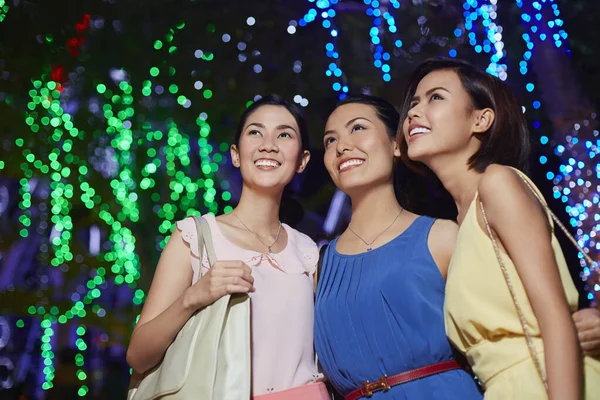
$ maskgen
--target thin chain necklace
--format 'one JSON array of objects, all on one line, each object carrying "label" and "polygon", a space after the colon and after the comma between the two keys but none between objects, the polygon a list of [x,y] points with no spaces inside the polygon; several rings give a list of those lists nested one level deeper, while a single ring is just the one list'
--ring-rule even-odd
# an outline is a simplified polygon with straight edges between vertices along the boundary
[{"label": "thin chain necklace", "polygon": [[350,225],[348,225],[348,229],[358,238],[367,246],[367,251],[371,251],[372,249],[372,244],[384,233],[391,228],[396,221],[400,215],[404,210],[402,207],[400,211],[398,214],[387,228],[377,235],[374,240],[373,240],[369,243],[367,242],[353,230],[352,229]]},{"label": "thin chain necklace", "polygon": [[279,225],[276,237],[272,244],[270,245],[266,244],[259,236],[258,234],[257,234],[246,225],[236,214],[232,212],[232,213],[245,228],[247,230],[253,234],[265,247],[267,247],[269,253],[272,253],[272,248],[278,240],[281,230],[281,225],[282,227],[281,221],[279,221]]}]

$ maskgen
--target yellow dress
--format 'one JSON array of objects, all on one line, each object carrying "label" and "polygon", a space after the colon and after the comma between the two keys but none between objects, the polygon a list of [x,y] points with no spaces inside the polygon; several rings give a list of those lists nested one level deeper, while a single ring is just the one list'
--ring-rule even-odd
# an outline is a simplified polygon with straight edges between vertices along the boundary
[{"label": "yellow dress", "polygon": [[[530,354],[517,312],[498,261],[491,241],[477,221],[477,211],[479,207],[479,198],[477,193],[467,212],[458,234],[456,248],[450,264],[447,281],[445,303],[445,319],[447,335],[456,348],[465,354],[475,373],[485,389],[485,399],[529,400],[547,398],[544,386]],[[502,252],[502,256],[515,290],[517,298],[529,326],[541,363],[544,368],[543,345],[538,324],[514,265],[508,255]],[[572,310],[577,311],[578,293],[569,274],[564,256],[556,238],[553,233],[552,245],[568,302]],[[585,384],[585,399],[600,399],[600,361],[585,356],[584,362]]]}]

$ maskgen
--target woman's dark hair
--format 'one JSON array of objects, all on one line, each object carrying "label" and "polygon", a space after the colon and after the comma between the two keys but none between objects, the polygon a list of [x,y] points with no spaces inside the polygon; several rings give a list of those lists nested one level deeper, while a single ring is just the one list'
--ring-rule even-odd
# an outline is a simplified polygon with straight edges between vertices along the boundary
[{"label": "woman's dark hair", "polygon": [[374,109],[378,118],[383,122],[386,127],[387,132],[391,140],[395,140],[400,120],[400,115],[396,108],[390,103],[379,97],[368,95],[355,95],[345,98],[337,103],[334,110],[346,104],[360,104],[370,106]]},{"label": "woman's dark hair", "polygon": [[[472,155],[468,162],[469,167],[479,172],[483,172],[489,165],[495,163],[511,166],[526,172],[528,170],[530,146],[528,127],[521,106],[512,90],[498,78],[489,74],[462,60],[443,58],[432,58],[425,61],[416,68],[409,80],[401,110],[401,122],[407,118],[411,103],[418,85],[424,77],[435,71],[446,70],[455,72],[458,76],[471,101],[471,107],[475,110],[490,108],[495,112],[495,119],[488,131],[478,135],[481,145],[478,151]],[[421,164],[413,162],[408,158],[406,141],[400,128],[398,135],[398,139],[402,155],[402,159],[409,167],[420,169]]]},{"label": "woman's dark hair", "polygon": [[295,120],[299,130],[302,151],[309,150],[309,142],[308,125],[303,110],[295,104],[289,102],[279,95],[275,94],[271,94],[261,98],[250,105],[243,113],[238,124],[233,143],[239,146],[239,142],[245,126],[250,115],[261,107],[269,105],[283,107],[292,115]]}]

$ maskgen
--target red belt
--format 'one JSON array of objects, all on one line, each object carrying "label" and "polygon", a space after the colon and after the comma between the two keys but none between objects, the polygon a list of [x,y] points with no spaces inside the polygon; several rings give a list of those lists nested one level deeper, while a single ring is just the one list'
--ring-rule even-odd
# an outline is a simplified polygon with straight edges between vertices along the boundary
[{"label": "red belt", "polygon": [[344,400],[357,400],[363,397],[371,397],[374,392],[383,391],[388,391],[391,387],[429,376],[447,371],[461,368],[459,364],[454,360],[451,360],[422,367],[408,371],[389,377],[384,375],[378,380],[374,382],[367,381],[359,388],[351,392],[345,396]]}]

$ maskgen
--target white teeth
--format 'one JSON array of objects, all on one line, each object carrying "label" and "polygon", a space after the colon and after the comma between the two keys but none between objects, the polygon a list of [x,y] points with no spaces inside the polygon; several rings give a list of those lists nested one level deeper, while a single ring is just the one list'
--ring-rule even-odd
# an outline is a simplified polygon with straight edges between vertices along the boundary
[{"label": "white teeth", "polygon": [[263,159],[255,161],[255,165],[261,167],[272,167],[276,168],[280,166],[281,164],[278,162],[274,160],[268,160]]},{"label": "white teeth", "polygon": [[356,165],[361,165],[364,161],[365,160],[356,159],[353,159],[346,161],[341,164],[340,163],[339,169],[340,171],[351,166]]},{"label": "white teeth", "polygon": [[415,127],[417,128],[413,128],[409,133],[409,136],[412,136],[416,134],[423,133],[429,133],[430,131],[430,129],[422,127]]}]

